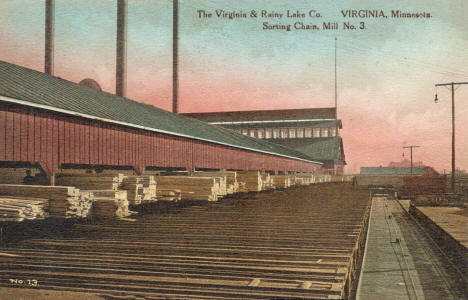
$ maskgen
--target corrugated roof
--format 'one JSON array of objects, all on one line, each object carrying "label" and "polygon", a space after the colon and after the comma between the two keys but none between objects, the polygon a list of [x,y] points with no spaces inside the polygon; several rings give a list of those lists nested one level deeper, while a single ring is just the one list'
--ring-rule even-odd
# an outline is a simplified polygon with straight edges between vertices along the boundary
[{"label": "corrugated roof", "polygon": [[336,163],[340,159],[340,154],[343,150],[342,138],[338,136],[334,137],[322,138],[310,138],[282,139],[276,139],[272,140],[273,142],[296,150],[303,153],[316,160],[323,162],[327,162],[332,161]]},{"label": "corrugated roof", "polygon": [[218,122],[223,121],[223,122],[246,121],[261,121],[284,120],[320,119],[335,119],[336,108],[310,108],[308,109],[294,109],[272,110],[235,111],[219,112],[195,113],[184,113],[184,115],[190,117],[205,121],[206,122]]},{"label": "corrugated roof", "polygon": [[235,123],[220,124],[218,125],[234,129],[239,128],[247,128],[251,129],[260,128],[296,128],[301,127],[316,128],[341,127],[341,120],[328,120],[324,121],[309,121],[299,122],[295,121],[275,122],[250,123]]},{"label": "corrugated roof", "polygon": [[[361,167],[360,170],[360,174],[367,175],[410,175],[411,173],[411,167]],[[428,171],[428,167],[413,167],[413,174],[423,174],[427,169]]]},{"label": "corrugated roof", "polygon": [[134,127],[221,144],[243,149],[289,157],[300,160],[313,161],[309,156],[294,150],[275,144],[242,135],[232,131],[197,120],[179,115],[145,104],[104,92],[99,91],[53,76],[6,62],[0,61],[0,95],[5,97],[0,100],[14,102],[72,114],[78,114],[84,117],[100,119],[104,121]]}]

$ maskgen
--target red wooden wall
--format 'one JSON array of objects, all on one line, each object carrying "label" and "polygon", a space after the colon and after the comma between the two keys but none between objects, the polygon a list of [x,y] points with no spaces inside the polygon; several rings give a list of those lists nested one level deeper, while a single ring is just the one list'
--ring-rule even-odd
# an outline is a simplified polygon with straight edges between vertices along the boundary
[{"label": "red wooden wall", "polygon": [[195,168],[284,171],[314,172],[319,169],[321,165],[211,143],[147,131],[99,121],[19,105],[0,102],[0,161],[7,161],[40,163],[48,175],[55,173],[62,164],[102,165],[115,166],[130,166],[140,171],[147,167],[179,167],[191,170]]},{"label": "red wooden wall", "polygon": [[403,179],[402,191],[402,195],[408,197],[414,197],[418,195],[443,195],[446,191],[446,185],[447,179],[445,175],[417,175],[415,176],[404,176]]}]

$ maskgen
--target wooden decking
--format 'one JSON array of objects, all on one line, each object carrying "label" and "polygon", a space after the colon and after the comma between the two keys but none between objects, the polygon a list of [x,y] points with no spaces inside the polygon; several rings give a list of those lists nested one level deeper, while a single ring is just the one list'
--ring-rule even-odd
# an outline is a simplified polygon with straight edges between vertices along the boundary
[{"label": "wooden decking", "polygon": [[[280,191],[247,194],[243,197],[192,206],[155,208],[149,213],[138,216],[135,222],[115,221],[81,222],[55,233],[45,230],[28,228],[29,235],[18,241],[8,242],[0,250],[0,286],[11,288],[43,289],[91,293],[109,299],[126,296],[143,297],[147,299],[188,299],[217,299],[322,298],[341,298],[346,296],[349,292],[363,241],[370,204],[367,190],[356,190],[348,184],[323,184]],[[37,280],[37,287],[26,283],[12,283],[10,279]]]},{"label": "wooden decking", "polygon": [[468,208],[448,207],[418,207],[419,210],[439,226],[461,244],[468,249]]}]

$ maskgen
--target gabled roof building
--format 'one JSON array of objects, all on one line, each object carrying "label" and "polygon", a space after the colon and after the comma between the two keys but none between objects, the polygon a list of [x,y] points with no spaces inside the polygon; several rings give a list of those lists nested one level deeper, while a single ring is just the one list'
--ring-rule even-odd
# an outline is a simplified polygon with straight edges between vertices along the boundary
[{"label": "gabled roof building", "polygon": [[332,174],[342,174],[346,164],[342,138],[340,136],[339,131],[342,127],[342,121],[336,118],[336,108],[314,108],[309,109],[266,110],[248,111],[213,112],[205,113],[186,113],[184,115],[222,127],[227,128],[247,136],[267,141],[293,149],[323,163],[322,169],[327,173]]}]

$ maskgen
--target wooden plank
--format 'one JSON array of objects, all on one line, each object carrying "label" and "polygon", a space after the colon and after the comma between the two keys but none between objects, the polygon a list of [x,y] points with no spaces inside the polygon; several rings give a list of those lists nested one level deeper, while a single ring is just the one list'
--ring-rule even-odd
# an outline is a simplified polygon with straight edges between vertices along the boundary
[{"label": "wooden plank", "polygon": [[5,160],[9,161],[13,161],[14,159],[14,137],[13,139],[14,131],[14,114],[11,110],[11,107],[8,107],[8,109],[6,112],[6,117],[5,132],[6,136],[5,153]]},{"label": "wooden plank", "polygon": [[19,160],[24,162],[28,161],[28,136],[29,130],[28,125],[29,113],[27,109],[22,109],[20,117],[21,121],[20,134],[20,149]]},{"label": "wooden plank", "polygon": [[[28,126],[27,124],[28,130],[28,141],[27,160],[30,162],[34,162],[35,154],[36,151],[35,146],[35,118],[33,109],[29,109],[28,118],[27,117]],[[0,127],[1,129],[1,124]]]},{"label": "wooden plank", "polygon": [[65,160],[65,123],[64,118],[65,117],[61,116],[58,119],[58,165],[61,165]]},{"label": "wooden plank", "polygon": [[7,128],[6,127],[7,122],[6,111],[6,107],[4,104],[0,104],[0,160],[6,160],[6,146],[7,142],[6,133]]},{"label": "wooden plank", "polygon": [[20,108],[15,106],[11,107],[11,109],[13,116],[13,129],[12,133],[13,137],[13,160],[16,161],[21,161],[21,117]]},{"label": "wooden plank", "polygon": [[51,164],[54,166],[58,166],[59,162],[59,122],[56,116],[55,118],[50,118],[49,127],[51,131],[52,134],[50,135],[51,143]]}]

